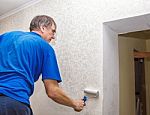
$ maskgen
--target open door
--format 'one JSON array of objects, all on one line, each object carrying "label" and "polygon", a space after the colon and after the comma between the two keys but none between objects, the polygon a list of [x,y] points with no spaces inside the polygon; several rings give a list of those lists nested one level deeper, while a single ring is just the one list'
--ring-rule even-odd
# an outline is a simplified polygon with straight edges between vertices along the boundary
[{"label": "open door", "polygon": [[146,115],[146,95],[145,80],[145,73],[144,62],[144,58],[134,58],[135,66],[135,88],[136,104],[136,115]]},{"label": "open door", "polygon": [[140,52],[135,50],[134,53],[135,70],[135,87],[136,103],[136,115],[146,115],[146,93],[145,78],[145,69],[144,62],[144,58],[150,57],[150,52]]}]

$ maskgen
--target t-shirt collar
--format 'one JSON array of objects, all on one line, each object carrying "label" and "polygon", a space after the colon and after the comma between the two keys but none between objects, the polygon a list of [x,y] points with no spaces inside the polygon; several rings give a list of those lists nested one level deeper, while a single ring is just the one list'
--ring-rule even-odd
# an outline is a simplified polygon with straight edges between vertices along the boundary
[{"label": "t-shirt collar", "polygon": [[38,35],[40,37],[42,36],[35,32],[30,32],[31,34]]}]

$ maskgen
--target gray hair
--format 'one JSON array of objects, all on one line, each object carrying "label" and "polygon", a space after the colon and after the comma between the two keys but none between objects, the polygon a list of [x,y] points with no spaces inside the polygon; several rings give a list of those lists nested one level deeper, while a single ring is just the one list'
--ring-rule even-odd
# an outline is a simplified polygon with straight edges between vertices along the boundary
[{"label": "gray hair", "polygon": [[41,25],[43,27],[51,27],[53,23],[54,24],[56,28],[56,24],[54,20],[52,20],[54,19],[49,16],[45,15],[37,15],[39,16],[35,16],[32,20],[30,24],[30,29],[29,27],[30,31],[36,30],[40,30]]}]

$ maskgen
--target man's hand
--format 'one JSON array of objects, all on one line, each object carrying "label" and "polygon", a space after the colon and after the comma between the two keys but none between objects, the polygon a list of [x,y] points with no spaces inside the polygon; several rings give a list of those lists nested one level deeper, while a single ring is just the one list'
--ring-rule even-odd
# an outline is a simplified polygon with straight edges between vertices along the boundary
[{"label": "man's hand", "polygon": [[74,105],[76,106],[73,107],[76,112],[78,112],[82,111],[85,104],[83,100],[79,99],[81,100],[74,100]]}]

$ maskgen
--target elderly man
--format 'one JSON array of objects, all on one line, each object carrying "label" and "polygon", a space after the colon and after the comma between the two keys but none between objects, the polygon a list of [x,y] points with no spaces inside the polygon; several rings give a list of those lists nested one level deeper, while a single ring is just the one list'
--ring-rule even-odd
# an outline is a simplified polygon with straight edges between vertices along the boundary
[{"label": "elderly man", "polygon": [[53,39],[55,39],[54,35],[56,31],[56,24],[54,20],[50,17],[45,15],[40,15],[33,18],[30,24],[30,32],[26,32],[18,31],[8,32],[0,35],[0,66],[0,115],[33,115],[32,111],[30,107],[30,103],[29,99],[32,94],[34,90],[34,84],[39,78],[40,74],[42,74],[42,78],[48,97],[60,104],[72,107],[75,111],[79,112],[83,109],[84,105],[84,101],[80,99],[75,100],[67,96],[61,88],[60,88],[58,83],[61,82],[61,79],[54,50],[48,43]]}]

